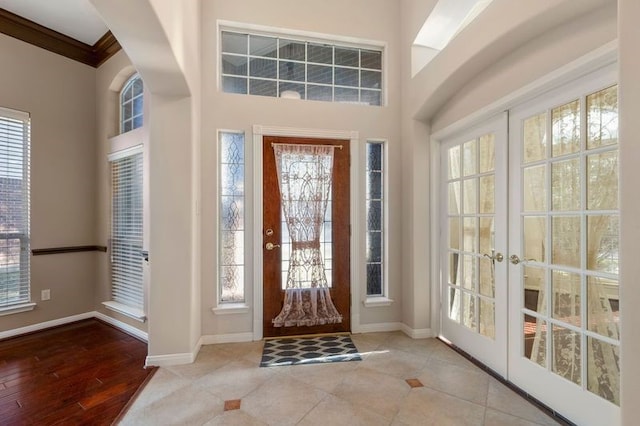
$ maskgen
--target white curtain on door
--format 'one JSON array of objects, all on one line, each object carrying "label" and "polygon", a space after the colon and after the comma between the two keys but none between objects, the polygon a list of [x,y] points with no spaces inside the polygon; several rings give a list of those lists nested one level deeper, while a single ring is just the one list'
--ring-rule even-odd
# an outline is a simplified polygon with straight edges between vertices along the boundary
[{"label": "white curtain on door", "polygon": [[332,181],[334,145],[273,144],[281,199],[282,210],[291,241],[291,250],[286,282],[284,306],[281,311],[273,320],[274,327],[309,326],[329,324],[342,322],[342,317],[333,304],[327,282],[320,242]]}]

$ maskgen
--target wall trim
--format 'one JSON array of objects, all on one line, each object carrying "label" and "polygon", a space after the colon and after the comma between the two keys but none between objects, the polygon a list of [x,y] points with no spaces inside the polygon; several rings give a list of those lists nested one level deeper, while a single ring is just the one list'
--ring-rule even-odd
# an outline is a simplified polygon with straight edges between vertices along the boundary
[{"label": "wall trim", "polygon": [[138,329],[126,323],[109,316],[97,311],[93,312],[95,318],[103,321],[129,334],[146,342],[148,342],[148,333]]},{"label": "wall trim", "polygon": [[401,331],[413,339],[422,339],[434,337],[433,331],[429,328],[419,329],[413,329],[403,323],[401,326]]},{"label": "wall trim", "polygon": [[18,328],[0,332],[0,340],[25,334],[43,330],[54,327],[95,317],[95,312],[88,312],[66,317],[57,319],[34,324]]},{"label": "wall trim", "polygon": [[201,344],[206,345],[228,343],[250,342],[254,341],[254,332],[245,332],[243,333],[237,333],[214,335],[203,335],[201,339]]},{"label": "wall trim", "polygon": [[151,356],[147,356],[145,363],[145,368],[150,367],[162,367],[178,365],[190,364],[194,362],[197,354],[191,353],[178,353],[176,354],[157,355]]},{"label": "wall trim", "polygon": [[352,327],[352,333],[357,334],[363,333],[386,332],[401,331],[404,325],[400,322],[389,322],[387,323],[359,324],[357,328]]},{"label": "wall trim", "polygon": [[0,8],[0,33],[2,33],[38,47],[90,66],[97,68],[109,58],[119,51],[121,47],[111,32],[107,31],[93,46],[86,44],[75,39]]}]

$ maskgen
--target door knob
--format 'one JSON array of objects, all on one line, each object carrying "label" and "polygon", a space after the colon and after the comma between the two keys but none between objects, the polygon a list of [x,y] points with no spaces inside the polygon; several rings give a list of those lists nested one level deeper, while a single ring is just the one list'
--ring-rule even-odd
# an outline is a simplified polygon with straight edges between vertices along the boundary
[{"label": "door knob", "polygon": [[265,246],[266,250],[274,250],[272,249],[276,248],[281,246],[278,244],[274,244],[270,242],[267,242]]},{"label": "door knob", "polygon": [[490,255],[485,253],[483,256],[488,258],[492,261],[502,262],[504,260],[504,256],[502,253],[498,252],[496,254],[495,250],[492,250],[492,254]]},{"label": "door knob", "polygon": [[514,254],[510,256],[510,262],[515,265],[519,264],[521,260],[520,259],[517,255]]}]

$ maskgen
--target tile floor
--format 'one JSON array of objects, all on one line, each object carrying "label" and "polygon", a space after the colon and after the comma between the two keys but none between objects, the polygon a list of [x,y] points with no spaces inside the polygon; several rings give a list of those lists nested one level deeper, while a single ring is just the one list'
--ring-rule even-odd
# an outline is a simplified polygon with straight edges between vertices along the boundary
[{"label": "tile floor", "polygon": [[263,342],[227,344],[203,346],[195,363],[159,369],[121,421],[121,425],[391,425],[556,425],[556,421],[436,339],[413,340],[399,332],[352,335],[352,339],[363,356],[363,361],[293,366],[259,368]]}]

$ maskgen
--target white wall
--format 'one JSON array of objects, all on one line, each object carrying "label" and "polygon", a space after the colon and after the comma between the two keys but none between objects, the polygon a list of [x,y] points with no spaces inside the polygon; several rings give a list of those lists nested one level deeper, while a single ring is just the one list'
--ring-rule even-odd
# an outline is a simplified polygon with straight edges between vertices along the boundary
[{"label": "white wall", "polygon": [[[0,55],[2,59],[0,70],[0,106],[31,112],[31,243],[32,249],[96,244],[94,191],[96,180],[92,159],[95,155],[95,69],[4,35],[0,33]],[[95,264],[106,255],[98,252],[86,252],[31,257],[31,284],[32,300],[38,302],[34,311],[0,317],[0,331],[8,330],[86,312],[93,309],[93,292]],[[51,289],[51,301],[39,301],[42,289]]]}]

